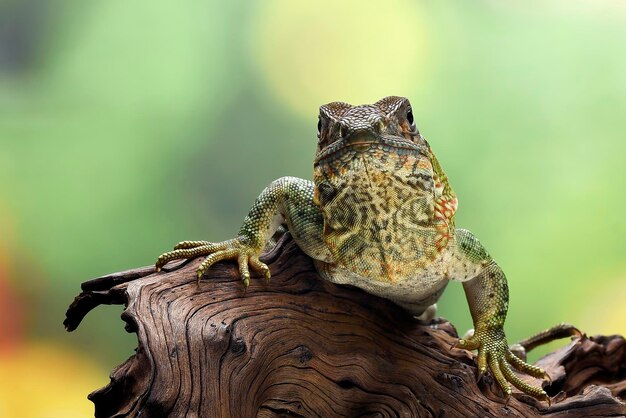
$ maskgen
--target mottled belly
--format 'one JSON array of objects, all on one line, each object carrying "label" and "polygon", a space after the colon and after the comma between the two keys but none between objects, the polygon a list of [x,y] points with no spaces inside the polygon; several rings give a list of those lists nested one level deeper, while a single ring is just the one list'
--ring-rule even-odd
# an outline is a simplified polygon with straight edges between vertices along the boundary
[{"label": "mottled belly", "polygon": [[420,314],[427,308],[437,302],[449,281],[444,271],[443,259],[431,264],[429,269],[414,272],[413,276],[407,278],[400,282],[393,283],[358,275],[337,265],[316,261],[316,268],[323,278],[334,283],[351,285],[359,288],[371,294],[388,299],[398,304],[416,315]]}]

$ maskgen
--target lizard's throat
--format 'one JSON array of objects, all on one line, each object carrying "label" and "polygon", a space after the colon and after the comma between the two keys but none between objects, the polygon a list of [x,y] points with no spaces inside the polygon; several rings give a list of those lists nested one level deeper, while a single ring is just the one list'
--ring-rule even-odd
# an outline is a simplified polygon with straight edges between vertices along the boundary
[{"label": "lizard's throat", "polygon": [[359,275],[387,281],[395,281],[409,276],[412,269],[423,267],[424,263],[432,261],[434,254],[425,254],[435,245],[428,245],[436,236],[433,228],[434,202],[432,166],[426,157],[413,154],[404,155],[392,154],[386,149],[379,152],[355,152],[350,159],[336,159],[331,162],[316,165],[314,177],[316,188],[316,198],[324,218],[323,238],[337,263]]}]

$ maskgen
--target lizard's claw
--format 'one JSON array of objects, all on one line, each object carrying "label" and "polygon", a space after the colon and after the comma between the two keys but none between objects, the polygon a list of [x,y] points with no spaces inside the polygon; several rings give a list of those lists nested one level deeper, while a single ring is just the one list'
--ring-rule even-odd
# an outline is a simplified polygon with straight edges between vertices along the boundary
[{"label": "lizard's claw", "polygon": [[179,259],[188,259],[200,256],[206,256],[205,260],[201,263],[196,272],[198,285],[201,278],[214,263],[224,260],[237,260],[242,280],[245,288],[249,287],[250,279],[250,275],[249,266],[263,274],[267,282],[271,276],[269,268],[266,264],[260,261],[258,257],[260,251],[248,244],[241,238],[236,238],[218,243],[212,243],[205,241],[183,241],[176,245],[173,251],[167,252],[161,255],[157,260],[155,264],[157,272],[165,265],[171,261]]},{"label": "lizard's claw", "polygon": [[510,350],[503,331],[500,327],[486,330],[477,330],[471,338],[464,339],[460,339],[456,347],[469,350],[478,350],[477,363],[479,376],[480,378],[488,369],[508,399],[512,393],[511,384],[523,392],[539,399],[549,401],[549,397],[543,389],[528,384],[524,382],[513,372],[512,368],[535,377],[544,379],[547,375],[543,369],[526,363],[513,354]]}]

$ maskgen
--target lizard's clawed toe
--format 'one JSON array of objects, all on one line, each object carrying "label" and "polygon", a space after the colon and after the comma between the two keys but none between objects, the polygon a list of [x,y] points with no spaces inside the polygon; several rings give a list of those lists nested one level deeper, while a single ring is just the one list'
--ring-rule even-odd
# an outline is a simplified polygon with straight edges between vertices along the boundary
[{"label": "lizard's clawed toe", "polygon": [[249,266],[262,273],[266,280],[269,280],[270,274],[269,267],[258,259],[258,255],[260,250],[249,245],[240,238],[236,238],[218,243],[212,243],[205,241],[183,241],[177,244],[174,250],[163,254],[156,261],[155,266],[158,271],[169,262],[178,259],[187,259],[199,256],[207,256],[198,267],[196,271],[196,280],[198,287],[202,277],[210,268],[215,263],[225,260],[236,260],[238,264],[239,270],[244,287],[247,288],[250,283],[250,275]]},{"label": "lizard's clawed toe", "polygon": [[513,368],[519,371],[538,378],[543,378],[546,374],[544,370],[538,367],[528,364],[520,359],[511,352],[501,329],[485,330],[477,331],[470,339],[460,339],[457,347],[470,350],[478,349],[477,362],[479,379],[488,369],[491,374],[507,398],[511,395],[512,391],[511,384],[523,392],[542,400],[547,399],[547,394],[541,388],[530,385],[522,380],[513,372]]}]

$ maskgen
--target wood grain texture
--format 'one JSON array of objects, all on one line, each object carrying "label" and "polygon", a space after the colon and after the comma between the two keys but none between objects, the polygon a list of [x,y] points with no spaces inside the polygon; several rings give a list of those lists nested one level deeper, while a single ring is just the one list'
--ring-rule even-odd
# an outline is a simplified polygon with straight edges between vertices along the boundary
[{"label": "wood grain texture", "polygon": [[100,304],[127,304],[122,317],[128,331],[138,333],[137,353],[111,373],[111,384],[90,394],[98,417],[144,416],[205,417],[433,417],[626,416],[626,342],[621,336],[599,337],[574,341],[539,361],[554,379],[546,389],[554,398],[551,406],[517,392],[507,404],[489,375],[477,383],[474,354],[450,347],[457,339],[453,325],[442,319],[423,325],[394,304],[351,287],[335,285],[319,279],[311,262],[287,236],[265,258],[274,274],[269,285],[255,278],[245,293],[234,263],[220,263],[212,268],[209,277],[196,286],[195,270],[201,259],[185,263],[169,272],[154,273],[152,266],[119,273],[86,282],[68,310],[65,325],[73,331],[88,312]]}]

